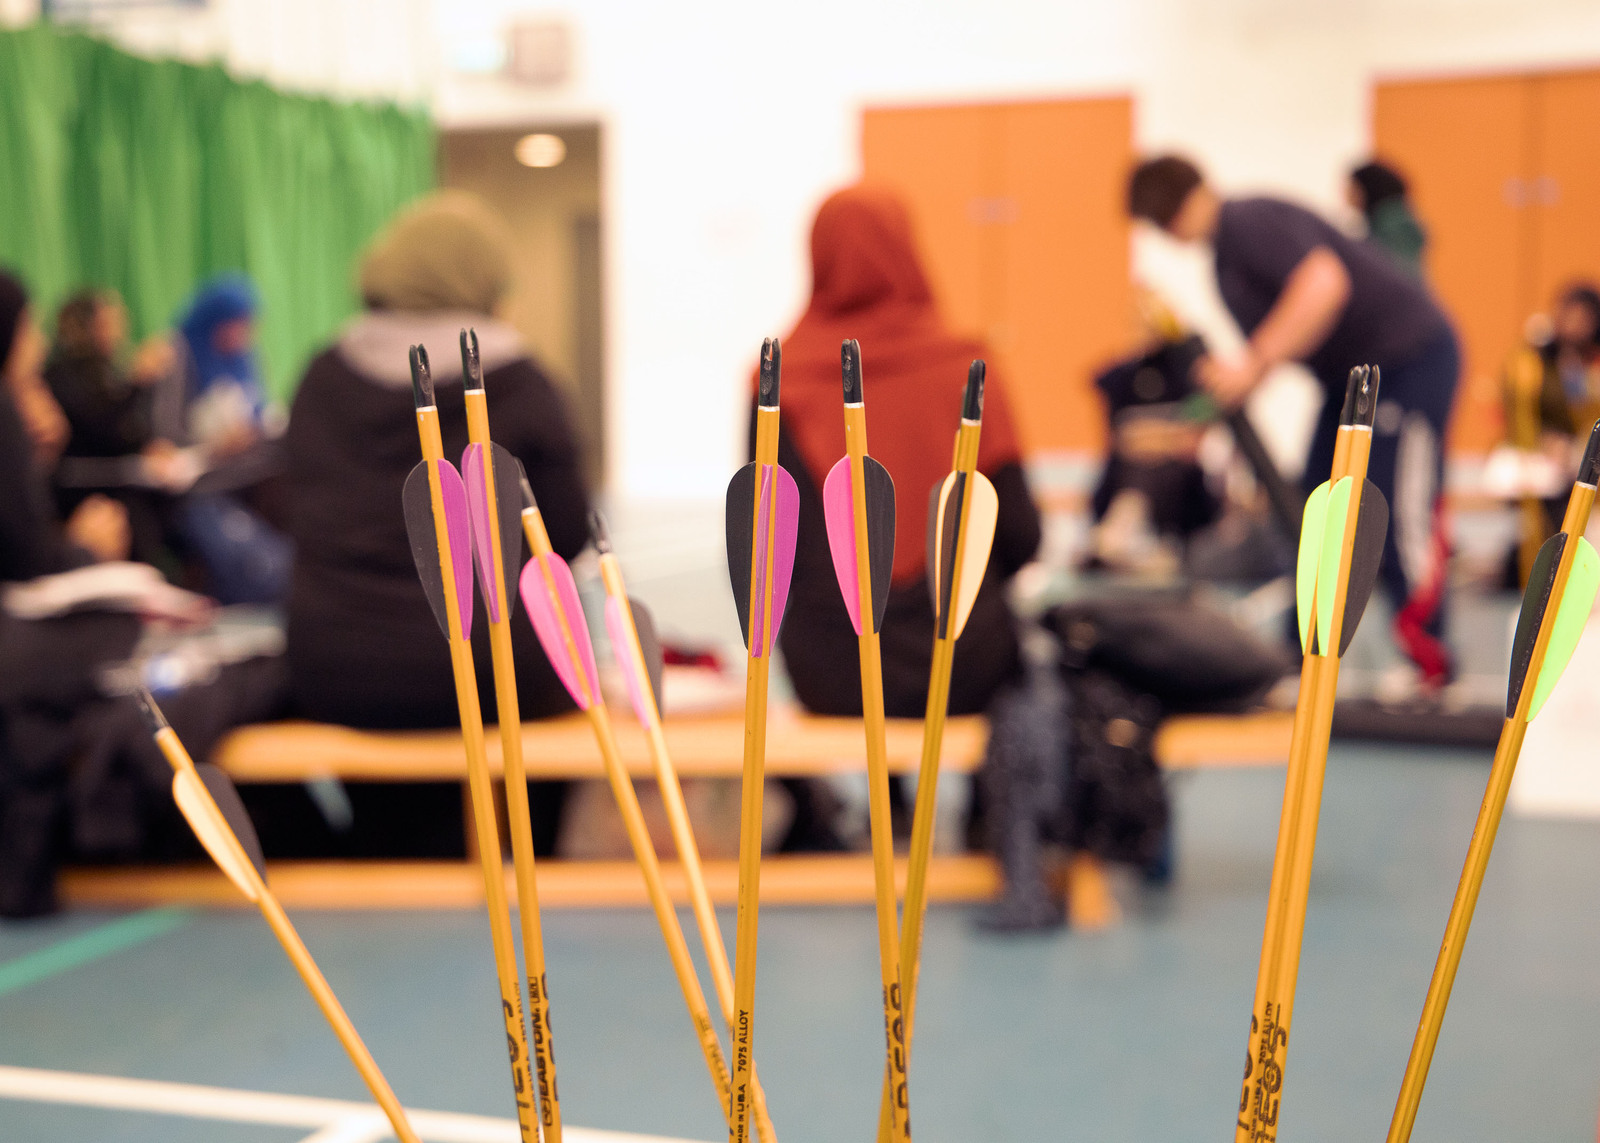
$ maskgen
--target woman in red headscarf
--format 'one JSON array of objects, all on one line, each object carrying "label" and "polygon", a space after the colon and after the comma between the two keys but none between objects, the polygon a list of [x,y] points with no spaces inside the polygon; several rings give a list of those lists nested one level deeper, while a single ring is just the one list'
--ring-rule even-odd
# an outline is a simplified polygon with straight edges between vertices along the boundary
[{"label": "woman in red headscarf", "polygon": [[[808,308],[783,344],[780,462],[794,475],[800,490],[799,538],[790,599],[779,643],[799,701],[814,714],[860,715],[861,709],[857,639],[833,573],[820,492],[828,470],[845,452],[839,346],[846,337],[860,341],[872,454],[894,478],[898,510],[892,585],[881,635],[886,713],[893,718],[924,715],[935,621],[926,581],[926,508],[930,490],[948,474],[969,363],[987,355],[983,344],[951,334],[938,313],[902,201],[890,191],[858,185],[838,192],[823,202],[812,228],[813,291]],[[1020,674],[1019,638],[1005,596],[1005,584],[1034,554],[1040,541],[1040,518],[1025,481],[1013,420],[1002,381],[989,369],[978,468],[994,482],[999,498],[999,516],[989,567],[955,657],[950,699],[951,714],[983,712],[1001,685]],[[787,848],[802,848],[816,824],[801,790]]]}]

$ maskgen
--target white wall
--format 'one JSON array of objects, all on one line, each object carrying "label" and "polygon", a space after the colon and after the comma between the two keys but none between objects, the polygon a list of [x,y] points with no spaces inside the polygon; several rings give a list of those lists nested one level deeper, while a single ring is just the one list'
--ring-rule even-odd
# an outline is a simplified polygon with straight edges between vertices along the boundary
[{"label": "white wall", "polygon": [[[1337,210],[1342,170],[1367,147],[1368,87],[1374,75],[1600,62],[1600,3],[1587,0],[823,0],[780,6],[725,0],[659,4],[636,0],[580,0],[548,6],[508,0],[215,0],[205,30],[185,33],[241,70],[293,86],[410,97],[427,90],[443,124],[593,117],[605,122],[614,491],[626,497],[717,498],[741,446],[746,378],[762,336],[788,329],[807,295],[804,238],[814,204],[858,170],[858,112],[862,103],[993,98],[1116,90],[1135,91],[1141,145],[1183,148],[1202,160],[1225,189],[1285,191]],[[564,16],[577,31],[575,81],[558,96],[538,96],[496,81],[454,75],[443,65],[522,14]],[[1202,263],[1141,243],[1138,265],[1178,281],[1183,308],[1217,325]],[[146,51],[192,42],[147,27],[138,34]]]}]

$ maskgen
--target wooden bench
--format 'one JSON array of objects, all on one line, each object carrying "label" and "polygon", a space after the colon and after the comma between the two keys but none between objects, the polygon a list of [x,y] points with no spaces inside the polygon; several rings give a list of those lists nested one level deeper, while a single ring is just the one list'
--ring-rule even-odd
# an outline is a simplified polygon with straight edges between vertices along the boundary
[{"label": "wooden bench", "polygon": [[[328,777],[354,782],[465,781],[465,764],[458,731],[379,733],[300,721],[242,727],[224,740],[213,759],[241,783],[293,783]],[[482,901],[481,875],[474,853],[460,861],[281,861],[268,868],[277,894],[290,907],[353,908],[469,907]],[[1288,755],[1290,716],[1273,714],[1171,718],[1158,733],[1155,751],[1163,767],[1178,770],[1207,765],[1280,765]],[[66,870],[62,894],[75,905],[132,906],[160,903],[245,904],[215,869],[196,866]],[[860,719],[815,717],[775,707],[769,720],[767,772],[772,777],[801,777],[860,772],[864,735]],[[785,904],[866,903],[874,897],[869,854],[774,856],[763,861],[762,899]],[[541,906],[633,906],[646,901],[642,880],[633,861],[544,861],[538,866]],[[739,713],[669,718],[665,732],[676,768],[684,778],[737,778],[742,766],[743,724]],[[603,778],[603,768],[586,718],[572,715],[523,726],[524,752],[529,775],[536,778]],[[983,900],[999,889],[999,871],[987,856],[936,855],[930,868],[930,896],[934,901]],[[984,718],[971,716],[949,719],[942,757],[944,772],[971,773],[981,762],[988,733]],[[921,746],[921,720],[889,720],[887,740],[890,770],[903,774],[918,769]],[[636,777],[654,776],[644,736],[632,720],[613,712],[623,762]],[[709,859],[705,864],[709,889],[717,902],[732,903],[737,885],[736,862]],[[667,879],[679,900],[687,900],[678,863],[665,861]],[[491,768],[499,775],[501,747],[493,729],[487,738]],[[515,899],[515,884],[507,865],[507,887]]]}]

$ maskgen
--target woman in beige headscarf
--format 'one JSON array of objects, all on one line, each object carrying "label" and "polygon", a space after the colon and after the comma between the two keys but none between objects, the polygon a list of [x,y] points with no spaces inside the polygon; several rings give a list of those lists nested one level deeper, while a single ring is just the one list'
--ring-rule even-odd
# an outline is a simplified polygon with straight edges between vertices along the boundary
[{"label": "woman in beige headscarf", "polygon": [[[405,477],[420,458],[409,378],[408,346],[424,344],[432,357],[445,456],[459,457],[467,442],[459,364],[458,331],[469,326],[478,332],[493,437],[521,460],[539,502],[556,552],[570,559],[585,545],[588,504],[575,434],[557,388],[530,358],[513,328],[495,316],[512,287],[510,230],[485,203],[464,191],[443,191],[426,197],[402,212],[363,255],[358,282],[367,306],[309,366],[296,394],[285,439],[296,559],[288,608],[287,651],[295,711],[303,717],[367,728],[449,727],[458,720],[449,657],[414,569],[400,502]],[[521,712],[525,718],[546,717],[571,705],[526,623],[513,624]],[[548,853],[555,839],[561,789],[536,790],[534,831],[537,848]],[[473,638],[486,721],[495,718],[485,624]]]}]

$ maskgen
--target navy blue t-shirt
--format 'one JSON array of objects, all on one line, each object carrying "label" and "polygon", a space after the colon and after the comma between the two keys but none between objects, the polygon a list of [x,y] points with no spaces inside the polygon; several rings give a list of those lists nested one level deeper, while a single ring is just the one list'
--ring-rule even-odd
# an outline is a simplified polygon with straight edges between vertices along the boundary
[{"label": "navy blue t-shirt", "polygon": [[1303,360],[1333,397],[1343,397],[1349,369],[1365,363],[1393,368],[1410,362],[1451,327],[1425,285],[1382,250],[1344,234],[1313,212],[1272,197],[1228,200],[1222,204],[1213,241],[1217,281],[1224,302],[1246,335],[1251,336],[1277,301],[1291,272],[1313,248],[1327,247],[1341,260],[1350,278],[1350,295],[1344,310],[1326,339]]}]

